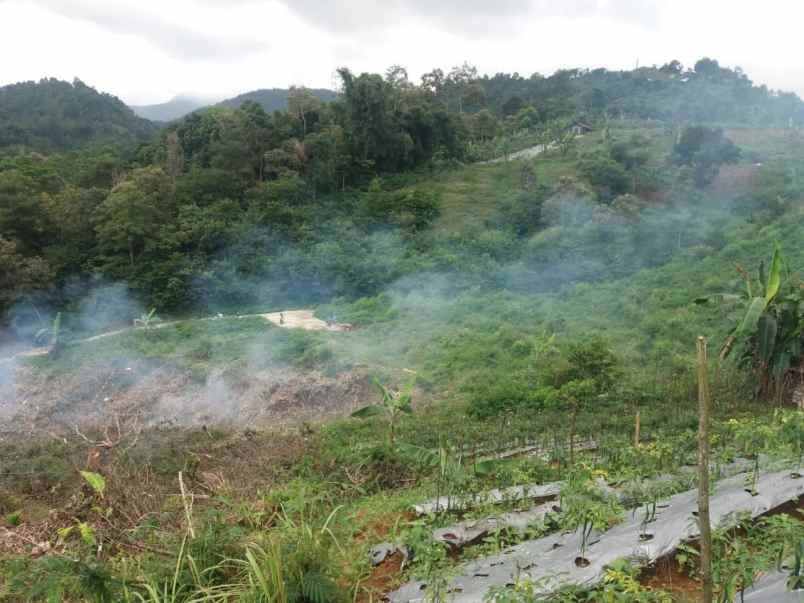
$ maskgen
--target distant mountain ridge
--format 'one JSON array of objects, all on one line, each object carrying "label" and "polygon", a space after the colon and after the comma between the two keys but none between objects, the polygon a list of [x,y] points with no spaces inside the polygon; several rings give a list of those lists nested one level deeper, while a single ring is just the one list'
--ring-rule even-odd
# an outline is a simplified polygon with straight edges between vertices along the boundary
[{"label": "distant mountain ridge", "polygon": [[28,81],[0,87],[0,148],[16,146],[25,147],[40,151],[54,151],[75,149],[91,143],[107,143],[126,144],[149,140],[158,130],[158,125],[136,116],[133,111],[118,98],[109,94],[99,92],[76,78],[72,83],[52,78],[37,81]]},{"label": "distant mountain ridge", "polygon": [[[261,105],[266,112],[270,113],[277,110],[287,110],[289,89],[271,88],[273,89],[260,89],[244,93],[232,98],[224,100],[214,106],[237,108],[247,101],[251,101],[256,102]],[[337,92],[326,89],[308,89],[314,96],[325,102],[334,101],[337,97]]]},{"label": "distant mountain ridge", "polygon": [[[246,101],[258,102],[268,114],[277,110],[287,110],[289,89],[274,88],[253,90],[219,102],[211,104],[200,99],[187,95],[180,95],[164,103],[130,107],[140,117],[159,122],[166,122],[179,119],[195,111],[212,106],[217,107],[239,108]],[[327,102],[337,99],[337,93],[327,89],[308,89],[312,94],[321,100]]]},{"label": "distant mountain ridge", "polygon": [[179,95],[166,102],[149,105],[130,105],[130,108],[140,117],[158,122],[166,122],[178,119],[192,112],[208,105],[209,103],[202,99],[184,95]]}]

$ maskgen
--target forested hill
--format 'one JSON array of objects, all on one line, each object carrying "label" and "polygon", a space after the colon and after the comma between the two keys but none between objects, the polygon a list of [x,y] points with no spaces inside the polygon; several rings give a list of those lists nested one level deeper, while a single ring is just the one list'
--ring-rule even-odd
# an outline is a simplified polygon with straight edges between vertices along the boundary
[{"label": "forested hill", "polygon": [[[155,121],[166,122],[180,119],[193,112],[207,108],[208,104],[198,99],[188,96],[178,96],[167,102],[153,105],[131,106],[132,110],[139,116]],[[293,94],[295,89],[279,89],[273,88],[250,91],[214,104],[215,107],[224,107],[236,109],[248,101],[257,102],[267,114],[278,110],[283,111],[288,109],[288,99]],[[335,100],[337,93],[331,90],[323,89],[305,89],[316,98],[325,102]]]},{"label": "forested hill", "polygon": [[[93,140],[131,141],[144,138],[155,126],[134,116],[120,101],[83,85],[51,81],[7,87],[2,95],[6,128],[31,138],[29,148],[0,155],[0,314],[33,307],[29,300],[42,295],[42,305],[63,307],[80,292],[102,295],[107,283],[120,283],[140,302],[166,313],[307,304],[375,296],[394,283],[424,273],[450,274],[459,286],[500,286],[508,269],[516,271],[515,285],[555,290],[561,284],[624,276],[643,266],[638,262],[665,262],[682,247],[711,243],[708,233],[666,229],[665,215],[690,227],[700,221],[697,208],[738,197],[747,214],[759,206],[773,213],[799,197],[799,157],[791,160],[788,146],[803,144],[804,105],[796,95],[776,93],[752,84],[741,71],[721,68],[714,60],[702,59],[690,71],[675,63],[629,72],[563,70],[549,77],[481,76],[468,64],[446,73],[435,70],[414,83],[400,67],[382,74],[339,71],[341,93],[329,103],[304,87],[288,90],[288,111],[267,112],[257,101],[197,111],[163,128],[158,136],[128,152],[91,145],[74,153],[34,153],[30,150],[67,148]],[[526,164],[483,166],[477,163],[521,149],[550,143],[551,149]],[[592,134],[576,140],[570,125],[579,119],[591,126]]]},{"label": "forested hill", "polygon": [[112,95],[101,93],[77,79],[71,83],[54,79],[44,79],[37,82],[26,82],[0,87],[0,148],[18,146],[40,151],[56,151],[76,149],[89,143],[106,142],[122,144],[144,141],[150,138],[158,129],[156,125],[135,115],[133,111],[120,100]]},{"label": "forested hill", "polygon": [[[474,92],[462,101],[471,107],[481,105],[497,113],[512,115],[528,104],[537,107],[543,117],[566,111],[569,104],[574,110],[590,115],[604,113],[611,117],[620,117],[702,122],[706,121],[735,122],[788,126],[791,119],[798,124],[804,123],[804,105],[796,94],[770,90],[764,85],[755,85],[739,67],[732,69],[722,67],[715,59],[703,58],[688,68],[675,60],[661,66],[644,67],[629,71],[574,69],[560,70],[548,78],[536,73],[528,77],[506,73],[480,77],[471,72],[464,76],[475,84]],[[446,92],[450,86],[443,73],[438,70],[423,76]]]},{"label": "forested hill", "polygon": [[[215,106],[226,107],[237,109],[244,103],[248,101],[256,102],[268,113],[278,110],[287,110],[288,106],[288,99],[294,89],[260,89],[244,93],[237,96],[220,102]],[[337,93],[331,90],[323,89],[307,89],[310,94],[322,101],[326,102],[335,100]]]}]

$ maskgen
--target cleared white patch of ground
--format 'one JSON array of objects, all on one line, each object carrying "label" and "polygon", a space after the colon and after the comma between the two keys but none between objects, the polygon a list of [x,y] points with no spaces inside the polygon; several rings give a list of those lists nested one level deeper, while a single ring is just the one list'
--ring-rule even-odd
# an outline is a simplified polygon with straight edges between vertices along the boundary
[{"label": "cleared white patch of ground", "polygon": [[291,310],[287,311],[268,313],[258,315],[278,326],[286,328],[297,328],[316,331],[345,331],[351,329],[351,325],[341,323],[324,321],[315,317],[313,310]]},{"label": "cleared white patch of ground", "polygon": [[[303,309],[299,310],[291,310],[269,313],[238,315],[234,316],[221,314],[214,316],[202,318],[197,320],[213,320],[227,318],[249,318],[260,317],[282,328],[295,328],[316,331],[331,331],[338,332],[352,330],[352,325],[346,323],[328,322],[315,317],[313,310]],[[0,358],[0,364],[13,361],[18,358],[46,355],[49,351],[49,347],[37,347],[21,351],[4,358]],[[72,342],[73,343],[83,343],[95,341],[127,332],[136,329],[143,329],[147,327],[133,326],[128,328],[115,330]],[[147,328],[158,329],[177,324],[177,321],[159,323]]]}]

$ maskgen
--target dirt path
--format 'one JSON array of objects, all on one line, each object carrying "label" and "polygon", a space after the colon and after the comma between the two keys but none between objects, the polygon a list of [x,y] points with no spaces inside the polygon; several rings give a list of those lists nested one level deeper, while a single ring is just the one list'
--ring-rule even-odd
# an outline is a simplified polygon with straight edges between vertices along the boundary
[{"label": "dirt path", "polygon": [[[200,318],[194,320],[205,321],[228,318],[251,318],[260,317],[279,327],[319,331],[331,331],[338,332],[351,330],[352,326],[344,323],[328,322],[315,318],[313,310],[301,309],[303,310],[289,310],[270,313],[235,315],[224,315],[220,314],[213,316]],[[0,365],[11,362],[19,358],[41,356],[48,353],[49,347],[36,347],[25,350],[4,358],[0,358]],[[91,342],[125,333],[137,329],[145,328],[132,326],[127,328],[114,330],[71,342],[75,344]],[[181,321],[170,321],[157,324],[150,328],[156,329],[171,326],[179,323]]]},{"label": "dirt path", "polygon": [[510,154],[507,157],[503,156],[495,158],[490,160],[478,162],[477,165],[488,165],[500,163],[513,160],[533,158],[539,155],[548,149],[553,147],[555,145],[546,145],[541,144],[532,146]]}]

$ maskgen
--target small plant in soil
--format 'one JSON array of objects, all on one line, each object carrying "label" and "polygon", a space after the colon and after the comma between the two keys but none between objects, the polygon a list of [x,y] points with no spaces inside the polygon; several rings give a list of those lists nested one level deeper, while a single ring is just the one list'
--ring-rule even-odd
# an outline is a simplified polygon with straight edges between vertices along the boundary
[{"label": "small plant in soil", "polygon": [[629,500],[635,505],[632,514],[634,517],[641,512],[641,517],[639,539],[642,541],[650,541],[654,535],[648,532],[648,526],[656,521],[657,511],[660,508],[659,501],[673,493],[676,489],[676,483],[671,481],[654,483],[655,484],[646,483],[641,480],[635,480],[628,491]]},{"label": "small plant in soil", "polygon": [[653,538],[653,534],[649,533],[647,529],[649,524],[655,522],[656,518],[657,498],[653,498],[644,502],[642,508],[642,520],[640,524],[640,533],[639,537],[641,541],[648,541]]},{"label": "small plant in soil", "polygon": [[790,591],[798,591],[804,589],[804,539],[800,539],[795,550],[795,555],[793,567],[787,580],[787,586]]},{"label": "small plant in soil", "polygon": [[780,433],[784,442],[790,445],[797,459],[796,467],[791,476],[795,478],[802,477],[801,471],[802,457],[804,457],[804,413],[800,410],[777,413],[777,417],[781,423],[781,428]]},{"label": "small plant in soil", "polygon": [[[579,531],[580,536],[579,555],[575,561],[577,567],[587,567],[591,562],[585,557],[593,530],[603,531],[608,528],[618,517],[621,511],[615,499],[608,497],[596,487],[589,477],[588,471],[579,476],[568,479],[561,493],[561,507],[563,513],[561,523],[563,528],[570,531]],[[585,473],[587,479],[582,479]]]},{"label": "small plant in soil", "polygon": [[740,532],[750,533],[752,528],[750,515],[738,519],[737,523],[732,525],[730,529],[719,530],[714,535],[714,551],[712,569],[713,583],[716,590],[716,603],[731,603],[737,600],[737,594],[742,602],[745,589],[752,585],[758,572],[765,564],[765,557],[761,552],[751,545],[751,538],[743,536]]},{"label": "small plant in soil", "polygon": [[139,327],[143,329],[148,337],[149,337],[155,327],[162,322],[160,317],[156,315],[156,308],[152,308],[149,312],[140,314],[142,315],[133,321],[135,327]]},{"label": "small plant in soil", "polygon": [[755,466],[751,471],[746,474],[744,482],[745,487],[745,491],[752,496],[757,496],[758,492],[756,486],[758,478],[758,462],[755,462]]},{"label": "small plant in soil", "polygon": [[785,562],[789,560],[791,554],[795,553],[796,548],[804,537],[804,524],[798,519],[783,513],[762,518],[756,524],[755,531],[759,536],[764,546],[768,551],[774,566],[779,572],[783,569]]},{"label": "small plant in soil", "polygon": [[22,522],[22,511],[14,511],[16,512],[9,513],[5,515],[5,523],[10,527],[18,527]]},{"label": "small plant in soil", "polygon": [[696,577],[698,567],[697,560],[700,555],[699,551],[688,543],[680,543],[676,549],[675,559],[682,571],[691,577]]},{"label": "small plant in soil", "polygon": [[673,600],[667,593],[644,587],[638,580],[639,569],[626,559],[621,559],[614,562],[605,570],[602,587],[598,588],[595,592],[589,593],[588,601],[602,601],[614,603],[624,602],[669,603]]},{"label": "small plant in soil", "polygon": [[746,475],[746,491],[754,497],[758,494],[756,487],[759,474],[760,452],[763,448],[768,438],[767,428],[756,421],[751,419],[741,420],[732,419],[729,423],[729,425],[733,431],[734,439],[744,455],[753,461],[753,470]]}]

